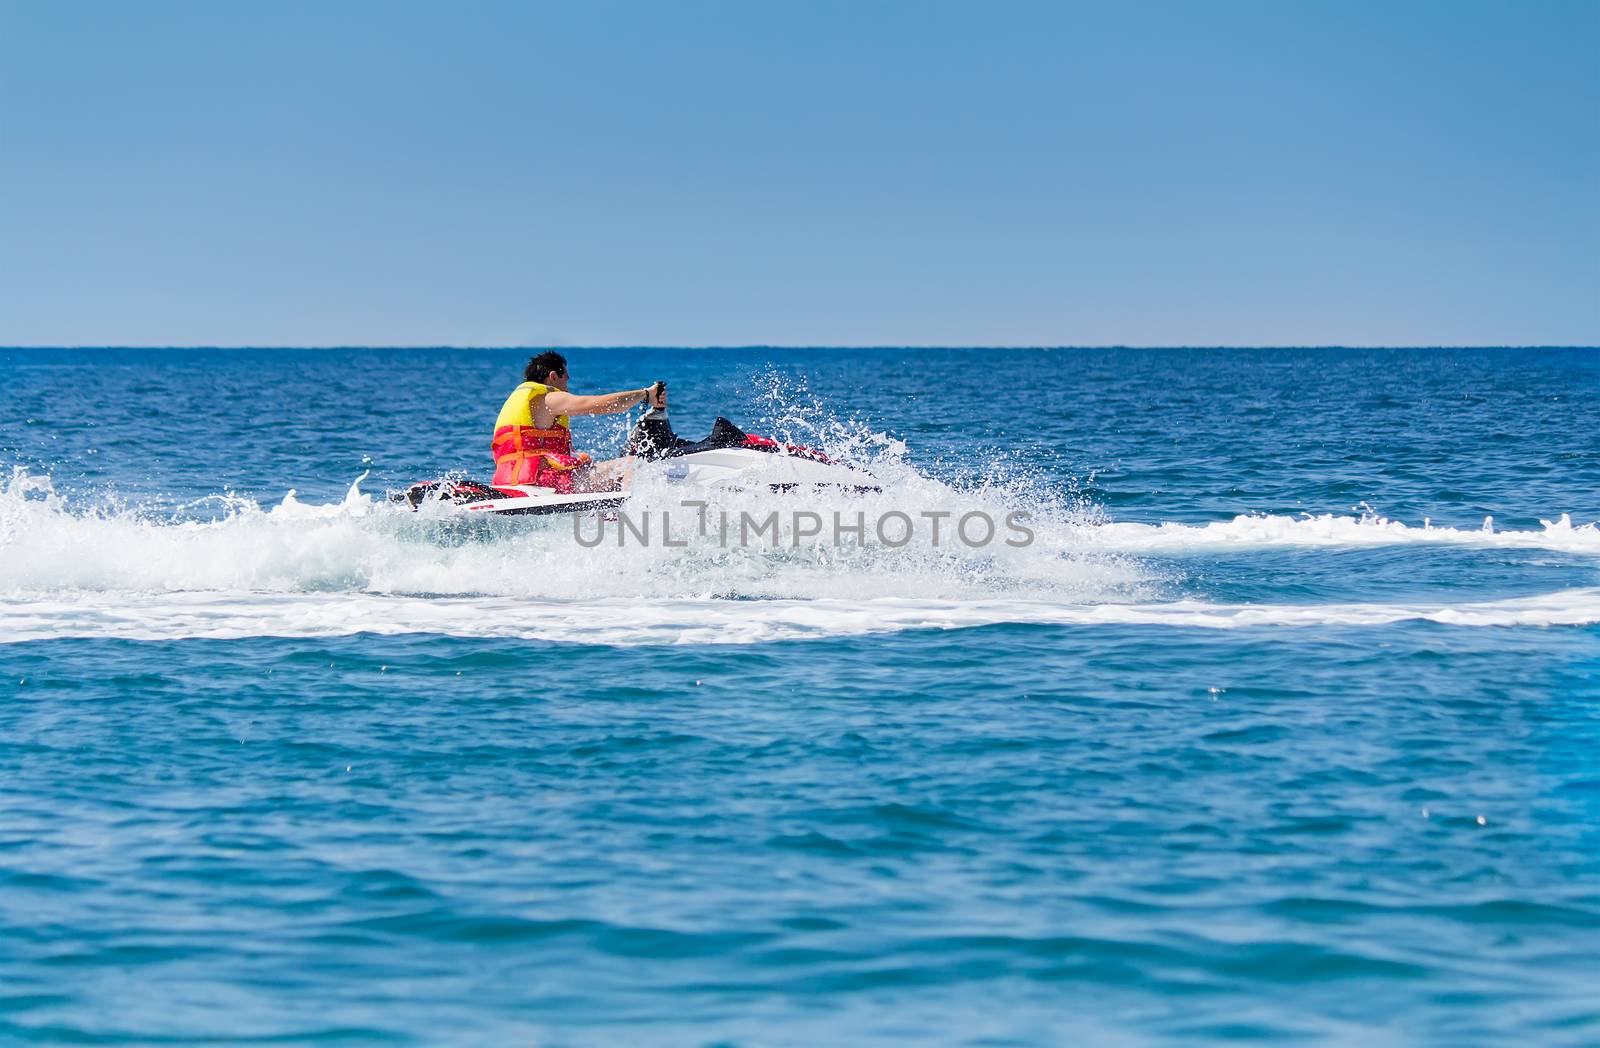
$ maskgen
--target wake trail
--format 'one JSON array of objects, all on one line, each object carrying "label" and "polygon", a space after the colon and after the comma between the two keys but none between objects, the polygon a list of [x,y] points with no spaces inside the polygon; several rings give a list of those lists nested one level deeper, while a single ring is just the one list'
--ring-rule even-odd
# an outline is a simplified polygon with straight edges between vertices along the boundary
[{"label": "wake trail", "polygon": [[[145,640],[423,633],[603,644],[736,643],[1004,624],[1184,626],[1202,628],[1367,626],[1416,621],[1462,626],[1570,626],[1600,623],[1600,589],[1583,587],[1499,600],[1297,604],[1231,604],[1177,598],[1160,556],[1288,547],[1338,549],[1412,545],[1542,550],[1586,557],[1600,555],[1600,528],[1561,516],[1532,531],[1419,526],[1368,516],[1242,516],[1208,524],[1107,522],[1095,508],[1025,499],[1017,489],[958,490],[906,468],[880,494],[795,497],[718,491],[718,504],[734,512],[783,506],[821,512],[986,512],[997,517],[1025,505],[1036,540],[1021,548],[930,543],[925,532],[909,546],[798,541],[788,532],[771,545],[729,548],[702,534],[681,547],[577,544],[571,520],[469,521],[404,509],[362,491],[359,478],[340,501],[312,506],[291,492],[268,509],[234,496],[215,497],[215,519],[173,519],[118,506],[71,507],[48,480],[19,469],[0,491],[0,643],[67,637],[110,637]],[[629,506],[641,512],[670,510],[688,493],[642,483]]]},{"label": "wake trail", "polygon": [[1077,538],[1086,546],[1135,552],[1197,552],[1252,548],[1293,547],[1318,548],[1364,548],[1405,545],[1441,545],[1489,548],[1536,549],[1584,555],[1600,555],[1600,527],[1593,523],[1576,526],[1565,512],[1553,520],[1541,520],[1541,530],[1496,530],[1490,517],[1478,529],[1461,529],[1427,523],[1417,527],[1371,514],[1358,517],[1327,514],[1292,517],[1280,515],[1241,515],[1228,521],[1203,524],[1171,523],[1102,523],[1083,526],[1076,531]]},{"label": "wake trail", "polygon": [[153,641],[265,637],[296,638],[414,634],[623,646],[671,644],[755,644],[786,640],[847,637],[921,630],[950,630],[1009,624],[1089,627],[1127,625],[1213,629],[1382,626],[1408,622],[1427,622],[1459,627],[1555,627],[1600,624],[1600,588],[1578,588],[1530,597],[1450,604],[1368,603],[1305,605],[1213,604],[1197,601],[1138,604],[1055,605],[1043,602],[984,600],[955,602],[904,598],[735,601],[709,599],[642,602],[616,599],[574,601],[349,594],[245,594],[201,593],[0,602],[0,641],[13,643],[73,637]]}]

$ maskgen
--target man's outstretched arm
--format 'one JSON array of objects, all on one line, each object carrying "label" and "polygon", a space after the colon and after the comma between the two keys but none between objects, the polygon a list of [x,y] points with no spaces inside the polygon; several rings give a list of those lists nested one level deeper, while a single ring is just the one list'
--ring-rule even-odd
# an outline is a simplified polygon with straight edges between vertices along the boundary
[{"label": "man's outstretched arm", "polygon": [[[621,412],[644,402],[654,386],[642,389],[595,395],[577,395],[557,390],[553,390],[544,395],[546,407],[557,415],[597,415]],[[664,402],[664,395],[657,398],[658,405]]]}]

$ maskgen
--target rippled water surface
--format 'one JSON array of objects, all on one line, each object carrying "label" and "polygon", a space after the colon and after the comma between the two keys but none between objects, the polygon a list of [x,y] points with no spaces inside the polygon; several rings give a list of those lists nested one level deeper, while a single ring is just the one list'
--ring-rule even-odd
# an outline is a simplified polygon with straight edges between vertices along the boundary
[{"label": "rippled water surface", "polygon": [[[1292,1038],[1590,1043],[1600,1038],[1600,397],[1600,353],[1589,351],[571,351],[575,388],[620,388],[669,379],[678,430],[698,434],[720,412],[752,429],[827,449],[879,477],[878,494],[709,494],[731,511],[1027,513],[1036,541],[1023,547],[849,544],[578,546],[568,521],[463,523],[391,508],[384,491],[450,471],[487,475],[487,428],[527,354],[473,351],[3,351],[0,369],[0,1041],[746,1044]],[[624,420],[579,420],[580,444],[614,451]],[[668,511],[685,492],[643,478],[634,506]]]}]

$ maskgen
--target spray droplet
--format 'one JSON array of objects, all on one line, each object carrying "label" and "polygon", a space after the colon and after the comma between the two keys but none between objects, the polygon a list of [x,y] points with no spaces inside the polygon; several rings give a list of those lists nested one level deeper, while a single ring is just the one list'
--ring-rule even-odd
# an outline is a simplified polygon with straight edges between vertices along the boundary
[{"label": "spray droplet", "polygon": [[346,772],[350,772],[352,770],[352,766],[347,765],[345,770]]},{"label": "spray droplet", "polygon": [[1421,817],[1426,820],[1431,818],[1430,809],[1423,807],[1421,810]]},{"label": "spray droplet", "polygon": [[1476,817],[1476,821],[1478,825],[1482,826],[1486,825],[1487,821],[1485,816],[1481,814]]}]

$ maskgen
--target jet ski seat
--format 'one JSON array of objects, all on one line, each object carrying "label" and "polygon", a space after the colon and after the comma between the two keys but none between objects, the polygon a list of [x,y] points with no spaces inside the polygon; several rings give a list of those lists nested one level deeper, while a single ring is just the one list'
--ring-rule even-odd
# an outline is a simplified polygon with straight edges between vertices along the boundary
[{"label": "jet ski seat", "polygon": [[650,412],[635,426],[624,449],[624,454],[637,456],[647,461],[680,456],[708,450],[745,446],[748,436],[727,418],[718,415],[709,434],[700,441],[687,441],[675,434],[664,412]]}]

